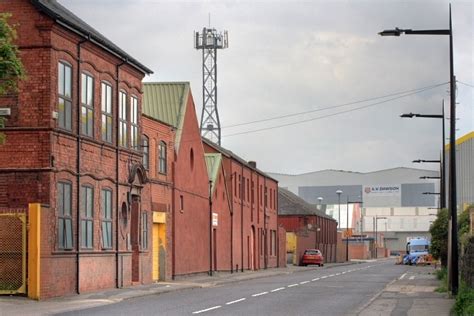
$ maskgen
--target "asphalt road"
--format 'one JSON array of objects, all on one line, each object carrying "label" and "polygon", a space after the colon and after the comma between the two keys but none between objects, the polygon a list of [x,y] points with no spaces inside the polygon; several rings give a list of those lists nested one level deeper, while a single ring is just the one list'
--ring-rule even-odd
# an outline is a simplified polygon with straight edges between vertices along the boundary
[{"label": "asphalt road", "polygon": [[345,315],[355,314],[390,282],[407,271],[407,266],[394,265],[394,261],[384,261],[336,267],[329,269],[321,269],[246,281],[208,288],[194,289],[180,291],[131,299],[119,303],[65,313],[61,315],[205,315]]}]

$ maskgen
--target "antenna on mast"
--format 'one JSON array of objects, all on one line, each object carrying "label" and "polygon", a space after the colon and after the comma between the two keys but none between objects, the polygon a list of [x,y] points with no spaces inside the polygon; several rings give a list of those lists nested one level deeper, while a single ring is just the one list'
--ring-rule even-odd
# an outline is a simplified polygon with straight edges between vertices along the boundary
[{"label": "antenna on mast", "polygon": [[221,129],[217,104],[217,49],[223,49],[228,48],[228,32],[226,31],[220,33],[215,29],[210,27],[210,12],[209,14],[209,28],[204,27],[201,33],[199,32],[194,32],[194,45],[195,49],[202,50],[202,63],[203,95],[202,112],[200,125],[201,135],[202,136],[221,146]]}]

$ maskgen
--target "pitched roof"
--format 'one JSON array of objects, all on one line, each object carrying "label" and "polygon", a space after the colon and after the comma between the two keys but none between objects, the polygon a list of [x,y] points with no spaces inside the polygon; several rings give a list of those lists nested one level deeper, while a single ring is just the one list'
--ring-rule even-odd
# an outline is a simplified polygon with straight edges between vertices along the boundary
[{"label": "pitched roof", "polygon": [[151,118],[167,124],[177,129],[176,138],[176,145],[178,151],[180,142],[186,109],[187,100],[190,90],[190,86],[189,82],[149,82],[143,84],[142,113]]},{"label": "pitched roof", "polygon": [[254,170],[258,173],[265,177],[275,181],[277,182],[279,181],[270,176],[266,173],[257,168],[256,168],[251,165],[245,160],[231,151],[222,147],[215,143],[209,140],[204,137],[202,137],[202,141],[215,149],[226,156],[234,159],[242,164],[248,168]]},{"label": "pitched roof", "polygon": [[219,173],[219,169],[221,165],[222,157],[222,155],[218,153],[206,153],[205,156],[205,160],[207,168],[209,178],[212,182],[212,191],[213,193],[216,186],[216,181]]},{"label": "pitched roof", "polygon": [[316,206],[308,203],[293,193],[286,189],[279,187],[278,190],[278,215],[315,215],[336,221],[332,217],[317,209]]},{"label": "pitched roof", "polygon": [[88,37],[93,43],[107,50],[122,59],[126,60],[127,63],[138,70],[146,74],[151,74],[154,72],[129,55],[124,51],[104,36],[73,13],[60,4],[55,0],[31,0],[31,2],[37,9],[45,14],[61,25],[79,34],[84,37]]}]

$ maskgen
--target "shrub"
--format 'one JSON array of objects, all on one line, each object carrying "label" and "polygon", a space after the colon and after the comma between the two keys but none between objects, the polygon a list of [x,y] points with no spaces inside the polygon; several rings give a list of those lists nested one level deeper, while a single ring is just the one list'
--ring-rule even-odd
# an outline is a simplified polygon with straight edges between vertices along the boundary
[{"label": "shrub", "polygon": [[464,316],[470,315],[474,315],[474,289],[469,287],[462,281],[459,289],[453,309],[455,315]]}]

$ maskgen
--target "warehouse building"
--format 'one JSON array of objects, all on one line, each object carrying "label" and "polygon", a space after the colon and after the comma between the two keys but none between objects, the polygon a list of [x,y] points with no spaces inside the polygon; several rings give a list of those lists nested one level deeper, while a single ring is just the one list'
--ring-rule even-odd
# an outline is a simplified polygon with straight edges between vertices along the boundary
[{"label": "warehouse building", "polygon": [[439,171],[399,167],[395,168],[365,173],[336,170],[325,170],[296,175],[270,173],[271,176],[278,180],[281,187],[286,188],[299,196],[309,203],[325,205],[326,213],[336,219],[339,223],[339,230],[349,228],[352,235],[366,235],[370,237],[375,237],[379,247],[385,247],[394,252],[404,251],[407,239],[417,236],[429,236],[428,230],[431,223],[436,217],[438,203],[439,181],[419,179],[422,177],[439,177]]},{"label": "warehouse building", "polygon": [[[457,192],[457,203],[460,208],[464,209],[469,205],[474,204],[474,132],[470,132],[456,140],[456,148]],[[449,143],[446,147],[447,173],[447,179],[449,179]],[[447,180],[446,192],[449,193],[448,187],[449,183]]]}]

